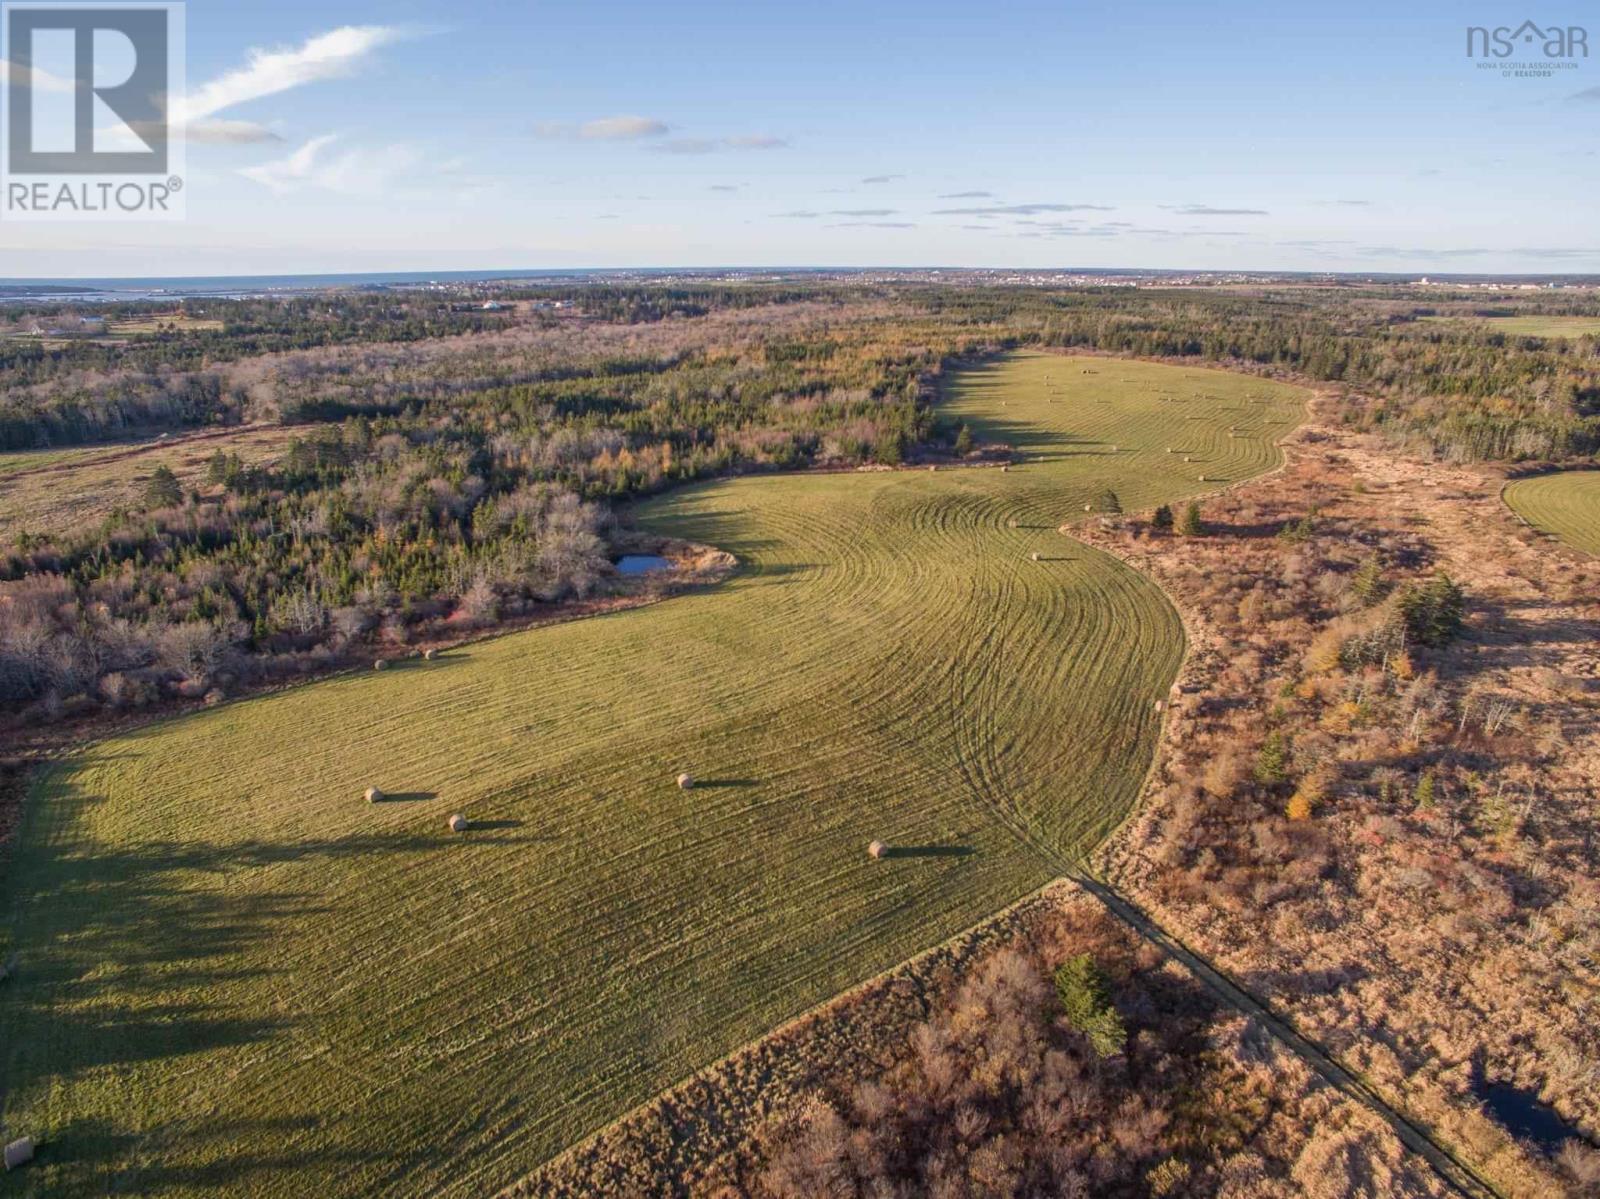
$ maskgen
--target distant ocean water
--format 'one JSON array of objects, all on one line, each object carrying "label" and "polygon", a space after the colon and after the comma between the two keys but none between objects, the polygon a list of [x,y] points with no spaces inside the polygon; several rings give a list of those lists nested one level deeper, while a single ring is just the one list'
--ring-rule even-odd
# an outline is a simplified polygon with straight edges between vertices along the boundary
[{"label": "distant ocean water", "polygon": [[639,277],[683,272],[641,270],[612,272],[577,269],[418,272],[204,277],[69,279],[0,279],[0,303],[47,302],[111,302],[206,297],[232,298],[265,295],[305,294],[318,291],[426,285],[430,283],[451,284],[506,280],[564,280],[615,274]]}]

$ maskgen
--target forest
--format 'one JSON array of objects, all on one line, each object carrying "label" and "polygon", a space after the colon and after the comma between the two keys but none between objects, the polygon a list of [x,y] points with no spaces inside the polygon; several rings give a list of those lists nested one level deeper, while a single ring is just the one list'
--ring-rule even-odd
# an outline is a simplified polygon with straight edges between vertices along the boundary
[{"label": "forest", "polygon": [[[137,503],[88,528],[19,531],[0,559],[0,710],[30,720],[216,691],[220,681],[335,663],[363,644],[404,644],[431,621],[471,628],[606,591],[612,535],[630,500],[694,478],[753,470],[886,467],[972,452],[971,435],[937,416],[940,374],[951,364],[1021,346],[1209,363],[1327,385],[1347,426],[1382,432],[1409,451],[1447,460],[1566,461],[1600,448],[1600,338],[1508,335],[1493,324],[1502,315],[1585,311],[1583,301],[1541,294],[1506,305],[1392,288],[1060,289],[804,282],[657,287],[586,284],[505,292],[496,311],[429,292],[354,292],[290,299],[193,301],[172,321],[172,305],[12,307],[0,315],[0,449],[36,451],[197,431],[286,426],[296,438],[281,459],[249,465],[220,442],[202,479],[155,470]],[[44,339],[22,331],[97,311],[111,322],[143,320],[148,334]]]}]

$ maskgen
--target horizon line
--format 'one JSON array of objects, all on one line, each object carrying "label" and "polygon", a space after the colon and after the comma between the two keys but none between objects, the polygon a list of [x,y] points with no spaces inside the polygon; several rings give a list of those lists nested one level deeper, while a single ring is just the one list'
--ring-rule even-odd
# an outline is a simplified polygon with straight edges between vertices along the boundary
[{"label": "horizon line", "polygon": [[1254,275],[1317,278],[1413,277],[1444,280],[1600,280],[1600,271],[1503,271],[1435,272],[1419,269],[1317,269],[1261,267],[1140,267],[1118,266],[908,265],[885,264],[861,266],[823,265],[704,264],[642,265],[623,266],[460,268],[254,272],[223,274],[124,274],[29,276],[0,276],[0,288],[96,283],[228,281],[258,279],[346,279],[389,275],[421,280],[451,276],[477,276],[482,281],[564,275],[597,275],[631,273],[718,273],[735,272],[844,274],[949,272],[958,273],[1168,275]]}]

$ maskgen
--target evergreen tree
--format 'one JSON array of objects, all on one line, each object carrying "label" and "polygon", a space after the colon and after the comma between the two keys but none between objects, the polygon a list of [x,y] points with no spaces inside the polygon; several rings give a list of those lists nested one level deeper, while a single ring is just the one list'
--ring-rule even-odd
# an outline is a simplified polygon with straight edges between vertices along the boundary
[{"label": "evergreen tree", "polygon": [[974,440],[968,427],[964,422],[959,428],[955,441],[955,449],[958,454],[964,456],[972,452],[974,445]]},{"label": "evergreen tree", "polygon": [[145,502],[147,507],[152,508],[174,507],[182,502],[183,495],[181,486],[175,474],[168,465],[162,464],[155,469],[146,485],[145,492]]},{"label": "evergreen tree", "polygon": [[1264,784],[1277,784],[1283,782],[1288,776],[1289,755],[1287,742],[1282,732],[1275,730],[1268,735],[1259,752],[1254,770],[1254,776],[1257,781]]},{"label": "evergreen tree", "polygon": [[1055,972],[1054,981],[1065,1019],[1075,1029],[1085,1035],[1094,1051],[1101,1057],[1113,1056],[1124,1049],[1127,1037],[1126,1029],[1111,1001],[1104,977],[1090,954],[1082,954],[1069,959]]},{"label": "evergreen tree", "polygon": [[1190,502],[1185,508],[1177,529],[1179,534],[1185,536],[1198,536],[1204,533],[1204,524],[1198,503]]},{"label": "evergreen tree", "polygon": [[1114,490],[1107,488],[1099,492],[1095,498],[1094,505],[1097,511],[1110,514],[1120,514],[1123,510],[1119,498]]},{"label": "evergreen tree", "polygon": [[1388,589],[1381,559],[1374,553],[1364,559],[1351,579],[1350,589],[1355,598],[1364,606],[1371,606],[1383,598]]},{"label": "evergreen tree", "polygon": [[1423,773],[1419,779],[1414,792],[1414,800],[1417,810],[1431,810],[1436,804],[1436,778],[1432,769]]},{"label": "evergreen tree", "polygon": [[1170,505],[1162,504],[1155,511],[1152,518],[1152,527],[1159,531],[1170,532],[1174,526],[1174,515]]},{"label": "evergreen tree", "polygon": [[1420,644],[1433,648],[1443,647],[1460,634],[1465,608],[1464,593],[1444,571],[1439,571],[1423,586],[1408,586],[1401,594],[1398,606],[1399,614],[1409,637]]}]

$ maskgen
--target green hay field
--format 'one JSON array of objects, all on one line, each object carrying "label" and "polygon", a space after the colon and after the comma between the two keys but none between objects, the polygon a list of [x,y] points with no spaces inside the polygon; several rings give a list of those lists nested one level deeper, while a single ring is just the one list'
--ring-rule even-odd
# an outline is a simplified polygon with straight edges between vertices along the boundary
[{"label": "green hay field", "polygon": [[[646,525],[733,551],[743,566],[729,583],[650,607],[483,642],[430,663],[346,676],[172,721],[87,748],[44,778],[30,800],[0,900],[0,952],[17,951],[20,972],[0,989],[0,1071],[5,1129],[44,1138],[39,1163],[6,1181],[7,1194],[478,1195],[509,1182],[583,1135],[768,1029],[1004,906],[1058,873],[1031,843],[1075,854],[1096,843],[1130,808],[1154,749],[1157,712],[1182,658],[1181,624],[1161,592],[1140,575],[1054,531],[1108,484],[1130,512],[1274,467],[1277,440],[1302,417],[1304,392],[1249,377],[1128,362],[1020,355],[957,376],[944,409],[1029,455],[1016,468],[751,477],[684,488],[647,506]],[[875,837],[901,850],[881,863],[864,853]],[[452,811],[474,820],[466,836],[445,831]],[[394,798],[369,807],[361,790],[375,783]],[[672,784],[683,769],[702,781],[687,793]]]},{"label": "green hay field", "polygon": [[1504,498],[1510,507],[1541,532],[1554,535],[1570,546],[1590,554],[1600,555],[1600,471],[1568,471],[1537,476],[1515,481],[1505,487]]},{"label": "green hay field", "polygon": [[1600,317],[1545,315],[1455,318],[1453,317],[1426,317],[1424,321],[1451,323],[1459,321],[1480,325],[1492,331],[1509,335],[1545,338],[1574,338],[1600,335]]}]

